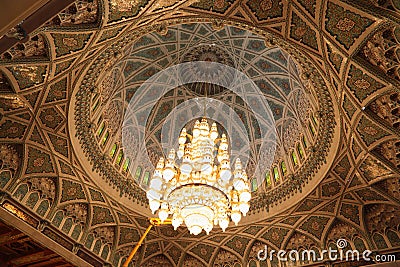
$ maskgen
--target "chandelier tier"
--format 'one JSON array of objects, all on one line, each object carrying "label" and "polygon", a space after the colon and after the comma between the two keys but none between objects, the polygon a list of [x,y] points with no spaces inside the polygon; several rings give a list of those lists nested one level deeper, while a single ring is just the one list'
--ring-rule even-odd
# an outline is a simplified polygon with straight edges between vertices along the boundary
[{"label": "chandelier tier", "polygon": [[153,214],[157,211],[161,221],[165,220],[172,214],[172,224],[175,230],[184,222],[191,234],[198,235],[203,229],[207,234],[213,229],[213,225],[219,225],[224,232],[229,224],[229,216],[236,225],[249,210],[249,203],[251,196],[247,175],[238,157],[235,162],[233,171],[231,171],[228,142],[226,135],[222,134],[220,139],[216,123],[212,123],[211,130],[206,119],[204,118],[200,121],[196,120],[191,136],[184,127],[179,135],[179,148],[177,152],[172,148],[166,159],[160,158],[150,182],[147,196]]}]

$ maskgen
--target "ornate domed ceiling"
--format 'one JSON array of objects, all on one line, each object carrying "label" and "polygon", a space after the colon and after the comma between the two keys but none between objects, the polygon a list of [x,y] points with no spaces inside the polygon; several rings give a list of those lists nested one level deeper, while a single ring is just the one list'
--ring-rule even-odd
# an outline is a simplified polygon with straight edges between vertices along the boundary
[{"label": "ornate domed ceiling", "polygon": [[[76,92],[76,101],[71,102],[70,111],[74,110],[75,121],[70,121],[71,128],[76,128],[77,139],[72,138],[76,146],[81,147],[94,167],[111,186],[117,189],[114,195],[125,194],[143,201],[143,193],[138,187],[145,189],[159,157],[166,153],[161,144],[167,117],[177,108],[182,115],[176,117],[168,127],[181,130],[187,120],[202,116],[204,102],[188,106],[193,110],[181,107],[190,100],[197,99],[201,93],[230,107],[232,114],[227,111],[211,116],[232,125],[233,113],[237,114],[245,129],[231,129],[231,146],[243,159],[246,140],[250,143],[246,150],[251,151],[246,170],[253,179],[252,186],[256,196],[267,192],[272,196],[280,195],[280,199],[298,191],[306,181],[311,180],[327,153],[336,149],[330,149],[335,126],[332,101],[327,87],[317,74],[309,78],[313,68],[309,62],[307,70],[302,70],[295,57],[304,65],[308,62],[295,48],[282,44],[292,55],[276,46],[266,47],[265,36],[255,34],[247,30],[232,26],[226,26],[216,30],[211,23],[187,23],[169,27],[164,33],[150,32],[125,45],[126,49],[113,52],[119,54],[113,65],[100,61],[110,53],[100,54],[83,79],[83,83]],[[219,76],[210,80],[215,83],[157,82],[157,86],[165,88],[163,93],[155,93],[160,87],[141,89],[144,83],[163,70],[188,61],[208,61],[220,63],[214,71]],[[261,99],[268,107],[273,133],[261,132],[260,122],[244,92],[232,89],[239,86],[234,73],[224,69],[224,65],[234,68],[244,74],[258,89]],[[133,133],[127,134],[128,142],[124,144],[122,139],[124,114],[126,109],[134,109],[139,115],[138,121],[146,119],[145,150],[130,146],[142,141]],[[181,79],[188,80],[203,74],[205,65],[184,65]],[[258,209],[269,206],[271,201],[264,203],[254,198]],[[275,144],[267,154],[263,142]],[[135,102],[138,108],[129,107],[129,102]],[[261,157],[269,157],[273,164],[269,163]],[[301,194],[306,194],[312,189],[304,190]],[[322,171],[317,180],[324,176]],[[145,161],[148,155],[151,161]],[[309,152],[314,146],[314,153]],[[310,174],[304,175],[306,169]]]},{"label": "ornate domed ceiling", "polygon": [[[398,48],[400,43],[397,14],[399,8],[395,1],[371,1],[369,5],[356,1],[245,1],[222,0],[208,1],[132,1],[128,6],[118,1],[96,1],[77,1],[30,35],[29,39],[3,53],[0,62],[0,165],[1,212],[35,228],[31,233],[56,242],[55,251],[66,258],[77,259],[95,266],[120,266],[147,227],[149,211],[142,188],[151,174],[153,166],[123,153],[120,128],[124,112],[145,80],[171,66],[194,61],[218,62],[239,70],[252,79],[269,105],[276,129],[276,152],[271,169],[265,168],[263,175],[253,186],[254,199],[250,215],[238,227],[229,227],[227,233],[215,228],[209,235],[191,236],[183,226],[176,231],[167,226],[152,229],[134,260],[136,266],[246,266],[265,245],[274,249],[325,248],[335,245],[336,239],[345,238],[353,249],[369,249],[377,253],[399,252],[400,241],[398,208],[400,204],[399,185],[400,165]],[[253,117],[251,103],[225,86],[195,82],[174,87],[152,105],[147,127],[146,152],[153,161],[162,153],[161,132],[168,113],[184,101],[205,96],[229,105],[245,126],[245,135],[230,135],[232,141],[251,140],[249,170],[258,163],[264,151],[257,146],[261,137]],[[173,121],[172,127],[182,127],[181,123]]]}]

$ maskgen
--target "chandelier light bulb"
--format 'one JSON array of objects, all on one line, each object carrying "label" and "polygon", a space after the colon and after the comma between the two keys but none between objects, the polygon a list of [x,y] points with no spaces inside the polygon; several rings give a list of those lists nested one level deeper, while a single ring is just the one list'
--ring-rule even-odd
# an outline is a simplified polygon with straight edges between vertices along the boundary
[{"label": "chandelier light bulb", "polygon": [[208,224],[204,227],[203,227],[207,235],[209,234],[213,227],[212,224]]},{"label": "chandelier light bulb", "polygon": [[194,235],[197,235],[201,233],[202,229],[203,228],[197,225],[194,225],[196,226],[191,226],[193,227],[189,228],[190,233]]},{"label": "chandelier light bulb", "polygon": [[150,183],[150,188],[156,190],[156,191],[160,191],[162,187],[163,183],[162,179],[160,177],[156,176],[154,177],[153,178]]},{"label": "chandelier light bulb", "polygon": [[[208,235],[215,224],[219,226],[224,232],[229,225],[230,219],[237,225],[242,215],[245,216],[249,210],[249,203],[251,196],[246,174],[239,159],[235,161],[233,174],[231,168],[228,141],[227,136],[223,133],[219,139],[217,124],[213,122],[211,130],[207,121],[204,117],[201,121],[197,120],[194,125],[191,136],[184,127],[179,136],[179,147],[177,151],[171,149],[166,159],[162,158],[158,161],[156,169],[152,177],[147,194],[151,211],[155,213],[158,209],[158,216],[163,223],[171,213],[172,217],[172,224],[175,230],[184,223],[192,235],[199,235],[203,229]],[[213,151],[218,151],[216,156]]]},{"label": "chandelier light bulb", "polygon": [[249,202],[251,198],[251,194],[249,190],[245,190],[241,192],[239,197],[241,202]]},{"label": "chandelier light bulb", "polygon": [[183,128],[182,130],[178,141],[180,145],[184,145],[185,144],[187,139],[186,136],[187,135],[186,128]]},{"label": "chandelier light bulb", "polygon": [[239,211],[234,210],[233,212],[232,210],[231,217],[231,218],[235,225],[237,226],[239,221],[241,220],[241,215]]},{"label": "chandelier light bulb", "polygon": [[219,220],[219,225],[223,232],[225,232],[225,231],[229,224],[229,220],[226,216],[225,218]]},{"label": "chandelier light bulb", "polygon": [[237,158],[235,164],[235,171],[241,171],[242,170],[242,166],[240,158]]},{"label": "chandelier light bulb", "polygon": [[174,172],[172,168],[167,168],[169,169],[165,169],[163,172],[163,177],[167,183],[169,181],[174,177]]},{"label": "chandelier light bulb", "polygon": [[200,133],[200,122],[197,120],[195,123],[195,125],[193,131],[193,138],[195,138],[199,137]]},{"label": "chandelier light bulb", "polygon": [[236,190],[241,191],[245,189],[245,183],[243,179],[237,179],[235,178],[233,182],[233,184]]},{"label": "chandelier light bulb", "polygon": [[214,142],[218,137],[218,132],[216,123],[214,122],[212,125],[211,130],[210,137]]},{"label": "chandelier light bulb", "polygon": [[154,199],[159,200],[161,199],[162,195],[160,192],[160,191],[155,190],[151,188],[147,191],[147,193],[146,194],[148,199],[150,200]]},{"label": "chandelier light bulb", "polygon": [[248,203],[246,202],[242,202],[239,204],[239,208],[240,212],[244,215],[242,216],[246,216],[247,212],[248,212],[250,207]]},{"label": "chandelier light bulb", "polygon": [[177,229],[183,222],[183,221],[182,217],[178,214],[175,213],[173,216],[172,220],[172,224],[174,228],[174,230],[178,230]]},{"label": "chandelier light bulb", "polygon": [[165,158],[161,157],[158,162],[157,165],[156,170],[162,170],[164,167],[164,159]]},{"label": "chandelier light bulb", "polygon": [[161,206],[161,207],[158,214],[159,218],[162,221],[160,222],[164,222],[168,217],[168,205],[166,203],[162,203]]},{"label": "chandelier light bulb", "polygon": [[180,144],[179,147],[178,151],[177,152],[178,159],[181,159],[184,154],[184,144]]},{"label": "chandelier light bulb", "polygon": [[160,205],[160,201],[156,199],[152,199],[150,200],[149,201],[149,205],[153,215],[154,213],[155,215],[155,212],[159,209]]}]

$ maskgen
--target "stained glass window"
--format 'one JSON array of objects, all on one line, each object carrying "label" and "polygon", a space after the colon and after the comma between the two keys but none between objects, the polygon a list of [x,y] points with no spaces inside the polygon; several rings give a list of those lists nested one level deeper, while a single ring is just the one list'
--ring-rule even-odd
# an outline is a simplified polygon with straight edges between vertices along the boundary
[{"label": "stained glass window", "polygon": [[304,148],[307,148],[308,146],[307,141],[304,135],[302,138],[302,140]]},{"label": "stained glass window", "polygon": [[135,180],[138,181],[139,181],[139,179],[141,175],[142,171],[142,167],[138,166],[136,170],[135,176]]},{"label": "stained glass window", "polygon": [[274,167],[274,180],[276,184],[280,182],[280,177],[278,169],[278,167]]},{"label": "stained glass window", "polygon": [[106,132],[102,140],[101,145],[105,145],[109,137],[109,131],[106,131]]},{"label": "stained glass window", "polygon": [[105,127],[105,123],[103,122],[98,130],[97,135],[100,137],[101,136],[103,132]]},{"label": "stained glass window", "polygon": [[121,164],[123,156],[123,150],[120,150],[119,154],[118,155],[116,160],[116,164],[119,165]]},{"label": "stained glass window", "polygon": [[302,160],[304,157],[304,153],[302,148],[300,144],[297,145],[297,150],[300,157]]},{"label": "stained glass window", "polygon": [[144,174],[143,180],[143,184],[148,185],[149,184],[149,180],[150,174],[147,170]]},{"label": "stained glass window", "polygon": [[283,176],[285,176],[287,172],[287,170],[286,165],[284,161],[282,161],[281,164],[281,169]]},{"label": "stained glass window", "polygon": [[128,169],[130,164],[130,158],[126,158],[123,166],[123,170],[125,173]]},{"label": "stained glass window", "polygon": [[111,158],[113,158],[117,150],[118,146],[115,142],[114,145],[113,145],[109,155],[110,155]]},{"label": "stained glass window", "polygon": [[309,129],[312,135],[315,136],[315,130],[314,126],[310,123],[309,124]]},{"label": "stained glass window", "polygon": [[253,192],[257,190],[258,188],[257,179],[255,178],[254,177],[251,183],[251,191]]},{"label": "stained glass window", "polygon": [[292,151],[292,153],[291,154],[294,165],[297,166],[298,164],[297,156],[295,152],[296,151]]},{"label": "stained glass window", "polygon": [[270,172],[269,170],[266,174],[266,187],[270,187],[272,185],[271,181],[271,177]]}]

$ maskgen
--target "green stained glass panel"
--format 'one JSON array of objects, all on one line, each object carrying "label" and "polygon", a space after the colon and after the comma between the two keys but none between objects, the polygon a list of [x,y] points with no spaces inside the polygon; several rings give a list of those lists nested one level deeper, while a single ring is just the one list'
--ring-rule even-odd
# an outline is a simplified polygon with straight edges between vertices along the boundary
[{"label": "green stained glass panel", "polygon": [[315,134],[315,130],[314,126],[310,123],[309,124],[309,129],[312,135],[314,136]]},{"label": "green stained glass panel", "polygon": [[101,136],[103,132],[105,127],[105,123],[103,122],[98,130],[97,135],[100,137]]},{"label": "green stained glass panel", "polygon": [[300,157],[302,160],[304,157],[304,153],[302,148],[300,144],[297,145],[297,150]]},{"label": "green stained glass panel", "polygon": [[130,158],[126,158],[123,166],[123,170],[125,173],[128,169],[130,164]]},{"label": "green stained glass panel", "polygon": [[116,160],[116,164],[119,165],[120,165],[123,157],[123,151],[121,150],[118,155]]},{"label": "green stained glass panel", "polygon": [[138,181],[140,177],[142,172],[142,169],[139,165],[136,170],[135,176],[135,180]]},{"label": "green stained glass panel", "polygon": [[110,155],[111,158],[113,158],[117,150],[117,146],[118,147],[116,143],[112,146],[112,148],[109,155]]},{"label": "green stained glass panel", "polygon": [[277,183],[279,183],[280,177],[278,169],[278,167],[274,167],[274,181]]},{"label": "green stained glass panel", "polygon": [[286,165],[284,161],[282,161],[281,164],[281,170],[283,175],[285,176],[287,172],[287,170]]},{"label": "green stained glass panel", "polygon": [[292,159],[295,166],[298,165],[297,155],[296,155],[295,151],[292,151],[291,156],[292,154]]},{"label": "green stained glass panel", "polygon": [[103,145],[105,145],[109,137],[109,131],[107,131],[104,136],[101,143]]},{"label": "green stained glass panel", "polygon": [[149,184],[149,180],[150,174],[147,170],[144,174],[143,183],[143,184],[148,185]]},{"label": "green stained glass panel", "polygon": [[272,185],[271,180],[271,175],[269,170],[266,174],[266,186],[269,187]]}]

